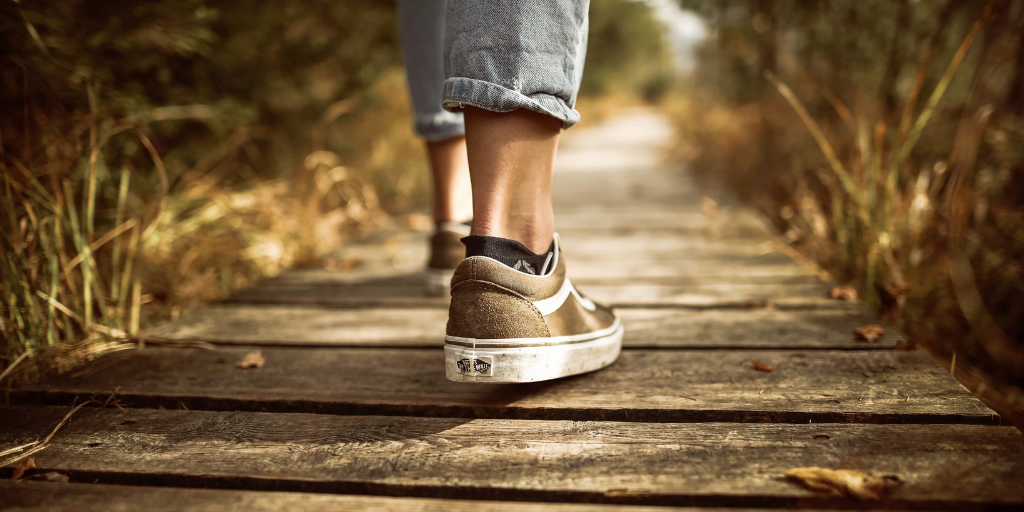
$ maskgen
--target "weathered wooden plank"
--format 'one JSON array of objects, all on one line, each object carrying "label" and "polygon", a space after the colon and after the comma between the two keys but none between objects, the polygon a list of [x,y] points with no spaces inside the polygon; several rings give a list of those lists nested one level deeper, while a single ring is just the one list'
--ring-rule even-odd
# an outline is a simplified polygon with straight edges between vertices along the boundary
[{"label": "weathered wooden plank", "polygon": [[604,234],[589,233],[584,236],[562,236],[562,244],[570,263],[580,258],[593,259],[607,259],[611,261],[648,260],[689,260],[744,257],[753,258],[774,252],[773,248],[755,237],[743,238],[716,239],[706,236],[663,236],[662,234],[639,231],[632,231],[625,234],[619,232]]},{"label": "weathered wooden plank", "polygon": [[[511,386],[466,385],[446,380],[441,349],[263,349],[266,364],[260,369],[236,369],[247,349],[149,349],[113,354],[96,361],[96,370],[76,378],[61,375],[10,393],[12,403],[70,404],[78,397],[116,393],[122,402],[140,407],[301,412],[535,419],[741,422],[998,423],[999,418],[921,351],[764,351],[626,350],[615,364],[599,372],[549,382]],[[776,368],[771,372],[756,371],[753,359]]]},{"label": "weathered wooden plank", "polygon": [[618,280],[634,279],[640,281],[658,279],[678,282],[684,280],[688,283],[715,281],[720,282],[738,282],[742,281],[765,284],[777,283],[810,282],[818,279],[805,269],[793,263],[790,259],[778,254],[771,254],[752,259],[748,258],[729,260],[724,259],[710,260],[689,260],[677,259],[657,261],[618,261],[612,262],[574,258],[569,263],[569,275],[574,282],[589,284]]},{"label": "weathered wooden plank", "polygon": [[[590,249],[581,252],[578,272],[571,266],[573,279],[595,298],[610,304],[623,306],[740,307],[750,301],[770,300],[780,307],[801,308],[846,308],[850,307],[825,297],[831,285],[820,281],[782,255],[772,253],[755,256],[765,249],[753,243],[725,243],[700,239],[677,239],[670,237],[607,236],[595,238],[582,236],[577,243]],[[374,268],[353,273],[324,270],[292,271],[262,282],[258,287],[240,291],[230,301],[243,303],[332,305],[342,307],[443,307],[446,298],[426,297],[425,280],[420,272],[397,271],[389,276],[386,268]],[[701,246],[716,247],[708,258],[703,260],[698,249],[686,249]],[[648,274],[632,275],[633,271],[645,267],[651,262]]]},{"label": "weathered wooden plank", "polygon": [[358,308],[362,310],[373,308],[431,308],[447,310],[450,297],[427,296],[426,285],[419,281],[403,285],[379,284],[374,281],[340,285],[289,285],[259,286],[241,290],[222,302],[242,304],[303,305],[325,306],[344,308]]},{"label": "weathered wooden plank", "polygon": [[[592,510],[615,512],[656,512],[660,511],[703,512],[711,509],[689,508],[669,508],[622,505],[504,502],[423,498],[407,498],[292,492],[255,491],[161,487],[73,483],[62,484],[28,481],[0,480],[0,493],[3,497],[2,509],[44,512],[73,510],[77,512],[162,511],[220,512],[225,510],[311,512],[330,510],[367,510],[401,512],[478,512],[482,510],[499,510],[513,512],[584,512]],[[756,509],[736,509],[735,512],[752,512]]]},{"label": "weathered wooden plank", "polygon": [[[146,332],[147,337],[165,340],[189,340],[231,345],[244,344],[250,345],[404,347],[441,346],[447,320],[447,310],[437,308],[405,308],[343,309],[295,306],[239,305],[213,305],[191,312],[179,321],[159,326]],[[871,343],[856,340],[852,330],[874,322],[871,317],[863,313],[832,310],[784,311],[769,309],[719,309],[697,310],[665,309],[627,309],[618,311],[626,327],[624,346],[630,348],[672,347],[695,348],[828,348],[885,349],[892,348],[903,339],[897,332],[887,329],[881,338]]]},{"label": "weathered wooden plank", "polygon": [[421,346],[442,346],[448,314],[447,308],[391,308],[339,309],[287,306],[213,305],[191,312],[177,322],[165,324],[146,331],[146,337],[164,340],[189,340],[223,344],[358,346],[385,346],[398,347]]},{"label": "weathered wooden plank", "polygon": [[606,167],[602,169],[589,168],[586,172],[567,172],[563,169],[556,170],[552,192],[555,208],[562,210],[582,207],[636,205],[643,205],[648,207],[692,205],[693,209],[699,211],[701,196],[688,182],[687,176],[678,167],[674,168],[654,165],[647,169],[625,168],[610,160],[605,160]]},{"label": "weathered wooden plank", "polygon": [[618,310],[626,329],[624,345],[637,348],[670,347],[705,348],[756,348],[769,349],[846,348],[850,349],[893,348],[905,339],[897,331],[887,328],[879,339],[871,343],[857,340],[853,333],[854,329],[878,322],[865,312],[856,310],[828,309],[793,311],[770,309],[710,309],[696,310],[624,308]]},{"label": "weathered wooden plank", "polygon": [[697,285],[649,284],[642,283],[617,285],[607,284],[590,284],[581,288],[589,296],[601,302],[620,307],[648,307],[665,306],[705,308],[742,307],[766,301],[781,309],[806,309],[825,308],[851,310],[859,309],[858,304],[831,299],[826,296],[832,287],[823,283],[805,284],[750,284],[721,282]]},{"label": "weathered wooden plank", "polygon": [[724,212],[714,219],[710,219],[691,205],[672,207],[661,206],[653,207],[632,204],[627,206],[603,207],[556,208],[555,213],[556,229],[591,229],[599,226],[604,229],[626,229],[643,227],[649,229],[675,228],[680,229],[703,229],[715,227],[723,231],[734,228],[743,229],[762,229],[764,223],[757,215],[745,210]]},{"label": "weathered wooden plank", "polygon": [[[731,256],[710,260],[693,259],[621,260],[573,258],[570,264],[570,278],[579,285],[635,283],[658,283],[684,285],[715,283],[780,284],[811,284],[820,282],[816,276],[780,254],[768,254],[755,258]],[[275,277],[262,280],[260,285],[265,287],[305,285],[357,285],[383,287],[390,286],[408,286],[423,290],[426,252],[394,262],[381,249],[381,254],[374,256],[359,252],[360,256],[352,256],[352,251],[341,251],[332,262],[346,262],[355,267],[347,270],[338,268],[300,269],[286,271]]]},{"label": "weathered wooden plank", "polygon": [[[714,261],[688,261],[682,260],[641,262],[633,261],[608,262],[584,260],[571,262],[569,276],[573,282],[583,285],[591,284],[660,283],[682,285],[699,285],[711,283],[782,284],[814,284],[822,281],[785,257],[777,258],[762,257],[754,261],[739,261],[734,264]],[[320,269],[289,270],[275,277],[262,280],[260,286],[268,287],[306,285],[324,286],[328,285],[401,286],[422,287],[425,280],[422,263],[402,269],[388,268],[359,268],[351,271]]]},{"label": "weathered wooden plank", "polygon": [[[960,425],[853,425],[819,424],[785,425],[705,423],[671,424],[382,417],[83,408],[35,458],[40,470],[68,471],[73,481],[393,495],[442,498],[540,500],[712,506],[855,505],[819,495],[784,480],[783,473],[794,466],[822,466],[898,475],[907,482],[879,505],[890,508],[921,507],[963,510],[993,504],[1005,507],[1024,506],[1024,486],[1019,485],[1024,469],[1024,439],[1015,428]],[[2,446],[13,446],[36,439],[69,410],[65,407],[5,407],[0,410],[7,426],[0,434]],[[1,471],[9,476],[13,465]]]},{"label": "weathered wooden plank", "polygon": [[[590,284],[580,287],[583,292],[597,301],[617,307],[668,307],[705,309],[712,308],[744,308],[753,303],[770,302],[780,309],[826,309],[859,310],[859,304],[831,299],[826,296],[831,287],[825,284],[755,284],[722,282],[687,285],[631,283],[620,284]],[[340,307],[425,307],[446,308],[448,297],[427,297],[424,286],[419,284],[397,285],[366,282],[352,285],[323,285],[315,284],[262,286],[241,290],[225,302],[233,303],[295,305],[314,305]]]}]

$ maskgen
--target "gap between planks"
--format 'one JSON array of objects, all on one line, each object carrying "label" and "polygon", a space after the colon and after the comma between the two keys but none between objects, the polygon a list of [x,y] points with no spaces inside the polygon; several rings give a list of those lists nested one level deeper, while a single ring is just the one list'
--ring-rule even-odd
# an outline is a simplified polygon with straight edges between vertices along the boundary
[{"label": "gap between planks", "polygon": [[[67,484],[21,481],[0,480],[0,495],[4,496],[4,509],[47,511],[106,512],[120,509],[121,504],[134,510],[163,511],[220,512],[226,510],[245,510],[251,512],[296,512],[332,510],[371,510],[397,512],[478,512],[482,510],[500,510],[504,512],[586,512],[592,510],[614,512],[713,512],[720,509],[670,508],[618,505],[510,502],[423,498],[414,498],[242,490],[163,487],[73,483]],[[764,509],[736,509],[731,512],[757,512]]]}]

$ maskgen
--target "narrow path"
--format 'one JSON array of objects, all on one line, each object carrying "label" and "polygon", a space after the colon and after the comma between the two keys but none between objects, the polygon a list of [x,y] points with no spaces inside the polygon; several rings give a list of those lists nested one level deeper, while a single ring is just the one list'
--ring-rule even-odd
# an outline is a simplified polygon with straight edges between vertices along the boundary
[{"label": "narrow path", "polygon": [[[858,304],[827,299],[829,285],[764,244],[758,219],[742,209],[701,207],[701,194],[683,172],[662,162],[660,151],[672,135],[663,119],[639,109],[569,133],[560,151],[556,181],[556,214],[573,281],[590,295],[618,307],[627,327],[621,360],[603,371],[544,383],[499,386],[455,384],[444,379],[442,345],[447,301],[426,297],[419,272],[425,258],[425,232],[395,229],[338,249],[337,260],[352,262],[350,271],[294,270],[147,334],[163,340],[213,343],[214,349],[158,346],[106,356],[81,376],[60,376],[11,392],[11,406],[1,408],[0,450],[35,440],[61,418],[75,399],[113,394],[122,408],[83,408],[36,458],[37,473],[57,471],[70,475],[72,484],[0,481],[0,507],[110,509],[112,503],[155,510],[244,508],[266,510],[326,507],[434,510],[592,510],[597,502],[628,510],[639,506],[856,508],[863,504],[807,490],[782,477],[793,467],[819,466],[898,476],[906,483],[883,500],[884,507],[958,510],[1024,507],[1024,439],[922,352],[902,350],[900,333],[887,330],[876,342],[856,341],[852,330],[874,321]],[[264,367],[241,370],[234,364],[254,349],[263,352]],[[757,370],[755,360],[773,370]]]}]

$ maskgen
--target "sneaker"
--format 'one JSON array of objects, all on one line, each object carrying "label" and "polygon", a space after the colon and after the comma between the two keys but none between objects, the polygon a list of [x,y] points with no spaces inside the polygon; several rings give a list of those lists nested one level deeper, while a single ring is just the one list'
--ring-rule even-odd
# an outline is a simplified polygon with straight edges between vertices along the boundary
[{"label": "sneaker", "polygon": [[621,322],[611,309],[593,302],[578,291],[566,277],[566,267],[556,233],[552,261],[541,269],[540,275],[533,275],[516,270],[492,258],[481,256],[467,257],[455,270],[451,285],[451,302],[445,340],[446,376],[452,381],[502,383],[543,381],[597,370],[613,363],[620,353],[623,330]]},{"label": "sneaker", "polygon": [[460,239],[470,234],[469,223],[443,222],[438,224],[430,240],[430,258],[427,265],[426,276],[426,285],[428,296],[444,296],[448,294],[450,288],[450,284],[454,271],[465,258],[466,250]]}]

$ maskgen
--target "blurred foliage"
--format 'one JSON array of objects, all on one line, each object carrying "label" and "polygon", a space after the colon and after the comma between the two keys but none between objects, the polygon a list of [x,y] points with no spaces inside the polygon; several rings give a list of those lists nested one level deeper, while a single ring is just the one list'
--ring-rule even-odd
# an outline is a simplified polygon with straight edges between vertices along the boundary
[{"label": "blurred foliage", "polygon": [[623,95],[637,97],[649,101],[657,101],[667,92],[672,82],[671,55],[665,42],[664,27],[654,17],[650,8],[642,2],[627,0],[591,0],[589,34],[587,59],[581,89],[581,95]]},{"label": "blurred foliage", "polygon": [[[19,373],[23,379],[49,367],[70,368],[105,351],[132,347],[140,341],[140,328],[230,292],[289,266],[331,265],[330,252],[347,236],[387,222],[388,215],[421,207],[429,193],[423,147],[413,134],[400,58],[395,3],[366,0],[285,2],[183,0],[169,3],[152,0],[43,0],[0,3],[0,170],[3,176],[0,221],[0,332],[8,365],[22,356],[31,356]],[[644,7],[628,0],[601,0],[594,3],[588,86],[594,94],[637,94],[658,68],[651,63],[664,58],[660,33]]]},{"label": "blurred foliage", "polygon": [[138,340],[139,326],[226,294],[289,265],[316,265],[347,231],[371,226],[389,208],[406,208],[426,182],[418,144],[404,120],[408,115],[398,50],[394,6],[373,2],[183,2],[71,0],[24,3],[5,2],[0,13],[0,88],[3,188],[3,334],[9,361],[28,353],[36,364],[24,366],[26,372],[49,366],[68,368],[103,351],[123,348]]},{"label": "blurred foliage", "polygon": [[[986,375],[987,385],[1024,384],[1024,81],[1024,3],[1004,1],[991,2],[846,0],[823,2],[784,0],[685,1],[682,6],[699,11],[711,26],[695,77],[675,113],[685,153],[702,182],[722,187],[759,208],[780,228],[783,240],[819,262],[840,281],[856,283],[867,303],[911,336],[947,358],[959,354],[958,370]],[[1024,411],[1020,392],[1004,386],[1003,397],[1012,395],[1016,414]]]}]

